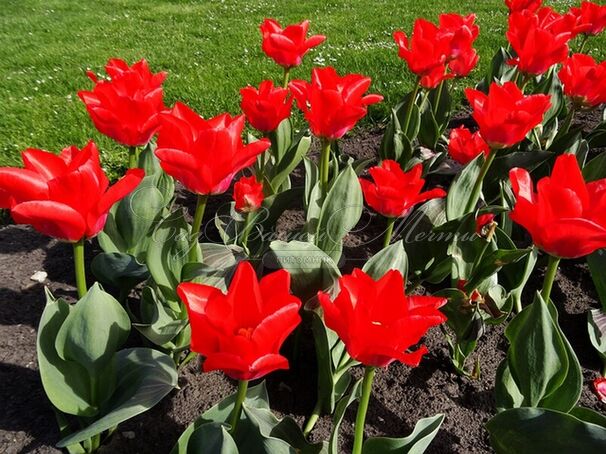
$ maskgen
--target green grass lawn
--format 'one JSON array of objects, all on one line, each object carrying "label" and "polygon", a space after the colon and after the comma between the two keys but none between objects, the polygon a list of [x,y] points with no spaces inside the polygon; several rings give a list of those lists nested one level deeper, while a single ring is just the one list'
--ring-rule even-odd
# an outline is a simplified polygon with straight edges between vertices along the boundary
[{"label": "green grass lawn", "polygon": [[[415,18],[422,16],[434,21],[440,12],[476,13],[482,31],[476,45],[481,53],[481,64],[468,80],[456,84],[457,91],[480,78],[496,48],[505,42],[506,9],[501,0],[280,0],[200,0],[196,1],[126,0],[81,1],[63,0],[3,0],[0,12],[0,165],[20,165],[19,152],[30,146],[56,151],[69,144],[83,145],[90,137],[96,140],[103,150],[105,166],[114,174],[125,161],[126,152],[94,129],[76,92],[92,87],[84,72],[88,68],[100,73],[108,57],[116,56],[131,61],[146,57],[154,70],[166,70],[170,74],[165,84],[166,103],[182,100],[208,117],[223,111],[238,112],[239,88],[249,83],[256,84],[264,78],[281,79],[281,70],[261,53],[258,26],[265,17],[274,17],[284,24],[310,18],[313,32],[328,35],[327,43],[310,52],[303,66],[293,71],[293,78],[308,78],[312,65],[334,65],[339,72],[357,72],[370,76],[374,81],[372,90],[386,96],[385,103],[372,109],[368,122],[381,121],[387,110],[412,84],[412,78],[399,58],[391,36],[395,29],[400,28],[408,32]],[[591,41],[594,56],[604,58],[606,39]],[[572,5],[571,1],[549,2],[561,9]]]}]

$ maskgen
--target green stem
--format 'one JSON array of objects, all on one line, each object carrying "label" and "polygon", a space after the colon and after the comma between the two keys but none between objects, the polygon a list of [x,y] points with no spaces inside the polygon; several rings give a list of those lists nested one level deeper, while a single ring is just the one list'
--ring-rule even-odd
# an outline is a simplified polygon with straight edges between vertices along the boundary
[{"label": "green stem", "polygon": [[362,392],[356,418],[354,444],[352,454],[361,454],[364,434],[364,430],[366,415],[368,408],[372,388],[372,384],[375,372],[375,368],[370,366],[366,366],[362,386]]},{"label": "green stem", "polygon": [[249,253],[247,245],[249,235],[252,225],[252,220],[254,216],[254,212],[249,212],[246,216],[242,234],[241,244],[244,250],[248,253]]},{"label": "green stem", "polygon": [[558,266],[561,258],[555,257],[550,255],[545,273],[541,295],[543,299],[548,304],[550,300],[550,295],[557,272]]},{"label": "green stem", "polygon": [[137,151],[137,147],[131,146],[129,148],[128,146],[129,162],[129,167],[130,169],[137,168],[138,166],[138,162],[137,155],[138,157]]},{"label": "green stem", "polygon": [[533,128],[533,135],[537,143],[537,145],[539,149],[539,151],[543,151],[539,134],[538,133],[537,128]]},{"label": "green stem", "polygon": [[572,122],[573,119],[576,112],[576,108],[575,108],[574,104],[572,104],[566,117],[562,125],[562,129],[560,130],[560,134],[565,134],[569,132]]},{"label": "green stem", "polygon": [[330,166],[331,141],[327,139],[322,139],[322,146],[320,162],[320,174],[322,194],[322,198],[324,199],[328,191],[329,170]]},{"label": "green stem", "polygon": [[440,105],[441,99],[443,93],[443,89],[445,82],[446,81],[443,81],[439,84],[438,89],[436,96],[435,104],[434,109],[434,114],[435,114]]},{"label": "green stem", "polygon": [[85,272],[84,249],[84,239],[82,239],[77,242],[73,244],[74,264],[77,290],[79,298],[82,298],[87,292],[86,277]]},{"label": "green stem", "polygon": [[585,33],[579,49],[578,53],[583,53],[586,45],[588,41],[589,37],[590,36],[586,34]]},{"label": "green stem", "polygon": [[290,68],[284,68],[283,82],[282,86],[284,87],[282,88],[287,88],[288,86],[290,70]]},{"label": "green stem", "polygon": [[248,388],[248,380],[240,380],[238,384],[238,389],[235,400],[234,407],[230,416],[229,423],[231,427],[229,433],[233,435],[240,417],[242,409],[242,405],[245,399]]},{"label": "green stem", "polygon": [[315,425],[319,419],[321,411],[321,401],[319,397],[310,416],[307,421],[303,431],[303,435],[307,438],[313,429]]},{"label": "green stem", "polygon": [[402,130],[405,135],[408,136],[408,131],[412,115],[413,107],[415,104],[416,98],[420,88],[420,79],[418,79],[409,100]]},{"label": "green stem", "polygon": [[394,226],[396,218],[390,217],[388,218],[387,219],[387,226],[384,237],[383,248],[386,248],[390,243],[392,238]]},{"label": "green stem", "polygon": [[495,158],[497,153],[497,149],[491,149],[489,154],[481,168],[480,173],[474,184],[471,196],[466,205],[465,213],[468,213],[474,210],[481,193],[483,181],[491,165]]},{"label": "green stem", "polygon": [[190,248],[188,258],[189,262],[195,262],[197,258],[197,248],[200,230],[201,225],[205,210],[208,197],[209,196],[205,195],[199,194],[197,200],[191,234]]}]

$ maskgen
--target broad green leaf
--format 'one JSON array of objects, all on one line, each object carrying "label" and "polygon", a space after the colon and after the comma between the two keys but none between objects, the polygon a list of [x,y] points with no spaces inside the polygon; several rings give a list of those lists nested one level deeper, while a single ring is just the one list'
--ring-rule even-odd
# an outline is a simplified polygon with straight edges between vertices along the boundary
[{"label": "broad green leaf", "polygon": [[495,382],[495,396],[497,411],[501,412],[511,408],[517,408],[522,406],[524,398],[510,372],[507,359],[504,359],[499,366],[496,373]]},{"label": "broad green leaf", "polygon": [[373,279],[377,280],[390,270],[398,270],[404,278],[406,278],[408,269],[408,262],[405,250],[404,251],[403,241],[399,240],[380,251],[367,261],[363,268],[363,271],[370,275]]},{"label": "broad green leaf", "polygon": [[181,281],[181,272],[184,264],[188,262],[188,255],[190,235],[190,227],[185,221],[183,211],[177,210],[166,217],[157,225],[152,235],[147,253],[147,266],[154,281],[167,299],[178,301],[175,289]]},{"label": "broad green leaf", "polygon": [[606,429],[606,416],[594,410],[588,408],[576,406],[569,413],[569,414],[585,422],[591,423],[602,427]]},{"label": "broad green leaf", "polygon": [[606,153],[601,153],[591,160],[584,166],[582,170],[584,179],[588,182],[606,178]]},{"label": "broad green leaf", "polygon": [[491,445],[497,454],[580,453],[586,454],[593,453],[599,454],[603,452],[606,445],[606,429],[598,425],[582,421],[574,416],[549,409],[521,407],[507,410],[498,414],[488,421],[486,426],[490,434]]},{"label": "broad green leaf", "polygon": [[237,426],[234,436],[237,444],[243,452],[254,454],[296,454],[298,451],[287,442],[271,435],[272,430],[280,422],[269,409],[248,408],[244,403],[241,418]]},{"label": "broad green leaf", "polygon": [[507,355],[509,367],[512,376],[524,397],[523,405],[536,407],[547,396],[560,387],[565,379],[568,371],[569,363],[566,347],[547,307],[546,303],[537,292],[533,303],[527,307],[511,321],[505,331],[506,336],[510,343],[510,347]]},{"label": "broad green leaf", "polygon": [[55,343],[55,348],[62,359],[79,363],[87,369],[92,377],[99,379],[102,370],[113,357],[118,348],[126,341],[131,328],[129,316],[120,303],[107,293],[105,293],[96,282],[88,291],[75,305],[58,331]]},{"label": "broad green leaf", "polygon": [[601,357],[603,362],[606,362],[606,312],[599,309],[593,309],[588,312],[588,326],[589,336],[592,344]]},{"label": "broad green leaf", "polygon": [[592,278],[602,306],[602,310],[606,311],[606,274],[604,271],[606,268],[606,249],[601,249],[587,256],[587,261]]},{"label": "broad green leaf", "polygon": [[84,429],[62,439],[57,446],[62,447],[88,439],[97,434],[104,432],[133,417],[148,410],[154,406],[173,389],[177,387],[177,373],[173,360],[168,356],[156,350],[145,348],[133,348],[122,350],[116,354],[118,379],[115,391],[103,410],[103,416]]},{"label": "broad green leaf", "polygon": [[324,251],[337,263],[341,255],[343,238],[358,222],[362,213],[363,203],[362,193],[358,178],[352,167],[348,165],[337,178],[327,195],[321,210],[317,228],[315,242],[318,247]]},{"label": "broad green leaf", "polygon": [[439,414],[432,417],[424,418],[417,422],[413,431],[409,436],[402,438],[373,438],[369,438],[364,442],[362,452],[364,454],[423,454],[437,434],[440,427],[444,419],[444,414]]},{"label": "broad green leaf", "polygon": [[276,130],[270,136],[272,144],[272,149],[279,162],[281,161],[291,146],[292,142],[292,126],[289,117],[281,122]]},{"label": "broad green leaf", "polygon": [[340,427],[348,407],[355,401],[359,399],[361,395],[361,386],[362,380],[358,379],[353,385],[349,394],[341,399],[337,404],[334,411],[332,429],[329,440],[328,454],[339,454],[339,446],[340,434],[339,436]]},{"label": "broad green leaf", "polygon": [[311,145],[311,136],[307,135],[300,135],[297,141],[296,139],[295,144],[289,148],[273,170],[273,176],[271,180],[271,185],[274,192],[278,192],[283,183],[306,155]]},{"label": "broad green leaf", "polygon": [[101,253],[95,256],[91,263],[91,270],[97,279],[103,283],[121,290],[123,294],[128,294],[132,288],[149,277],[149,273],[146,266],[137,262],[136,258],[129,254],[117,252]]},{"label": "broad green leaf", "polygon": [[197,428],[192,434],[187,447],[187,454],[201,454],[205,453],[220,454],[239,454],[238,447],[232,437],[221,423],[207,423]]},{"label": "broad green leaf", "polygon": [[[446,200],[446,216],[449,221],[460,218],[469,212],[465,209],[470,203],[471,198],[474,185],[480,174],[481,167],[483,166],[485,160],[483,154],[479,154],[475,159],[465,166],[463,170],[456,176],[450,187]],[[478,198],[471,202],[471,206],[475,207],[479,199],[480,194],[478,194]]]},{"label": "broad green leaf", "polygon": [[140,301],[140,322],[132,324],[143,336],[156,345],[162,346],[174,339],[183,329],[187,325],[188,320],[183,318],[184,312],[177,313],[170,308],[165,306],[161,298],[152,288],[148,286],[143,289]]},{"label": "broad green leaf", "polygon": [[59,410],[64,413],[81,416],[93,416],[97,409],[90,402],[90,384],[88,374],[84,367],[75,362],[63,360],[58,354],[55,347],[55,341],[58,333],[73,308],[62,299],[55,299],[47,289],[47,301],[38,327],[37,346],[37,353],[38,365],[44,390],[52,404]]},{"label": "broad green leaf", "polygon": [[469,288],[475,288],[479,286],[481,282],[499,271],[502,267],[516,262],[520,260],[530,253],[532,249],[528,248],[529,249],[500,249],[486,252],[479,264],[474,269],[474,273],[468,283]]}]

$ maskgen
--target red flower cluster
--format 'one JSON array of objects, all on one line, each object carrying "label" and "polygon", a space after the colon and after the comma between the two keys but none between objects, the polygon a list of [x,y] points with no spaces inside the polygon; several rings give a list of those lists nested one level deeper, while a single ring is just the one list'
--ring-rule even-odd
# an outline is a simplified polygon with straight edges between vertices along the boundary
[{"label": "red flower cluster", "polygon": [[261,139],[244,146],[241,136],[245,123],[244,115],[232,117],[228,114],[222,114],[208,120],[205,120],[184,104],[177,102],[171,112],[162,114],[162,123],[158,136],[156,154],[164,171],[179,181],[191,192],[205,195],[222,193],[227,190],[235,174],[253,163],[257,156],[265,151],[270,145],[269,139]]},{"label": "red flower cluster", "polygon": [[404,281],[400,272],[396,270],[388,271],[378,282],[357,268],[350,274],[339,278],[339,294],[332,301],[328,294],[319,291],[318,297],[324,312],[325,324],[337,333],[345,345],[349,355],[366,366],[384,367],[397,360],[410,366],[418,366],[422,357],[428,350],[424,345],[413,351],[407,351],[417,344],[429,329],[446,321],[446,316],[438,310],[448,301],[444,298],[428,296],[407,296],[404,292]]},{"label": "red flower cluster", "polygon": [[526,10],[512,13],[509,18],[509,28],[506,35],[517,57],[510,60],[509,64],[516,65],[521,72],[531,75],[539,75],[544,73],[552,66],[564,60],[568,54],[568,43],[577,31],[575,18],[571,13],[561,15],[547,7],[539,9],[536,13]]},{"label": "red flower cluster", "polygon": [[452,129],[449,137],[448,152],[453,159],[463,165],[467,164],[483,152],[487,157],[490,152],[490,148],[487,143],[483,140],[479,132],[473,133],[463,125],[458,128]]},{"label": "red flower cluster", "polygon": [[583,108],[591,108],[606,102],[606,61],[599,64],[590,56],[582,54],[574,54],[565,61],[558,75],[564,87],[564,91],[565,95],[571,98],[575,106]]},{"label": "red flower cluster", "polygon": [[508,82],[501,86],[495,83],[491,84],[488,95],[480,91],[468,88],[464,91],[473,111],[472,116],[479,126],[481,136],[488,144],[493,149],[503,148],[511,146],[522,141],[531,130],[542,122],[543,116],[550,106],[550,96],[541,94],[525,96],[515,83]]},{"label": "red flower cluster", "polygon": [[143,169],[130,169],[122,179],[110,187],[108,179],[100,165],[98,148],[91,140],[81,151],[75,146],[65,148],[59,156],[46,151],[34,149],[25,150],[22,155],[25,168],[0,167],[0,208],[9,208],[16,223],[30,225],[40,232],[55,238],[71,242],[93,237],[104,227],[108,212],[113,204],[127,195],[136,188],[144,176]]},{"label": "red flower cluster", "polygon": [[343,76],[339,76],[334,68],[330,67],[312,69],[312,83],[302,80],[292,81],[289,85],[299,108],[303,113],[314,135],[330,140],[338,139],[353,128],[357,122],[366,115],[368,106],[382,101],[383,97],[376,94],[364,95],[371,84],[371,79],[358,74],[350,74]]},{"label": "red flower cluster", "polygon": [[242,110],[250,124],[256,129],[263,132],[270,132],[276,130],[278,126],[282,121],[290,116],[293,100],[289,95],[288,89],[278,87],[274,87],[273,81],[265,80],[260,84],[258,89],[250,86],[240,89],[242,99],[241,104]]},{"label": "red flower cluster", "polygon": [[305,20],[299,24],[290,25],[283,29],[278,22],[272,19],[265,19],[260,28],[262,35],[262,48],[266,55],[272,59],[279,65],[287,69],[301,65],[304,56],[310,49],[319,45],[325,41],[326,37],[322,35],[313,35],[307,39],[307,34],[309,27],[309,21]]},{"label": "red flower cluster", "polygon": [[254,175],[249,177],[241,177],[234,185],[233,198],[235,202],[235,209],[240,212],[252,212],[259,209],[264,199],[263,188],[263,184],[258,181]]},{"label": "red flower cluster", "polygon": [[454,77],[464,77],[476,66],[479,56],[472,46],[479,33],[479,28],[475,23],[475,15],[462,16],[455,14],[442,14],[439,18],[439,27],[424,19],[417,19],[414,24],[411,39],[403,31],[395,31],[394,39],[399,48],[399,57],[406,61],[411,71],[420,78],[420,84],[426,88],[435,88],[444,80]]},{"label": "red flower cluster", "polygon": [[203,355],[205,359],[203,366],[204,371],[221,370],[230,377],[239,380],[255,380],[275,370],[288,368],[288,360],[279,353],[280,347],[286,338],[300,322],[299,310],[302,302],[290,293],[290,274],[285,270],[279,270],[264,277],[259,281],[252,266],[247,262],[241,262],[237,268],[226,295],[215,287],[194,283],[181,283],[177,288],[177,293],[187,307],[191,329],[191,349]]},{"label": "red flower cluster", "polygon": [[573,154],[564,154],[557,157],[551,176],[542,178],[537,185],[537,193],[533,188],[533,183],[527,170],[520,168],[510,170],[510,178],[516,201],[514,209],[510,214],[511,219],[528,230],[534,243],[544,251],[556,257],[569,258],[582,257],[606,246],[606,179],[585,183],[576,158]]},{"label": "red flower cluster", "polygon": [[396,218],[405,216],[417,204],[435,198],[446,197],[446,192],[438,187],[428,191],[422,192],[425,181],[421,176],[422,172],[422,164],[417,164],[409,172],[404,172],[398,163],[392,160],[383,160],[379,166],[372,167],[369,172],[375,183],[361,178],[360,182],[366,203],[377,212],[389,218]]},{"label": "red flower cluster", "polygon": [[570,11],[576,18],[578,27],[582,28],[582,33],[591,36],[598,35],[606,29],[606,5],[601,5],[588,1],[583,1],[580,7],[573,7]]},{"label": "red flower cluster", "polygon": [[100,80],[91,72],[86,73],[95,84],[93,91],[79,91],[78,95],[84,103],[95,126],[99,131],[126,146],[141,146],[147,144],[158,129],[160,122],[159,114],[166,109],[163,100],[162,84],[168,74],[164,72],[153,74],[150,70],[147,62],[143,59],[129,67],[123,60],[114,58],[109,60],[105,68],[110,80]]}]

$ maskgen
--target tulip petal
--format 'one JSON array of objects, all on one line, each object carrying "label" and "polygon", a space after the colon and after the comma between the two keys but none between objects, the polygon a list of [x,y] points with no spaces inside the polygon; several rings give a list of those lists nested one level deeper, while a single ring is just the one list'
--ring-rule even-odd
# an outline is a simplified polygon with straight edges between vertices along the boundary
[{"label": "tulip petal", "polygon": [[69,206],[58,202],[47,200],[42,201],[29,201],[18,204],[14,206],[11,212],[12,216],[16,223],[21,224],[28,224],[38,231],[51,237],[72,242],[78,241],[84,237],[86,228],[86,224],[81,214]]}]

